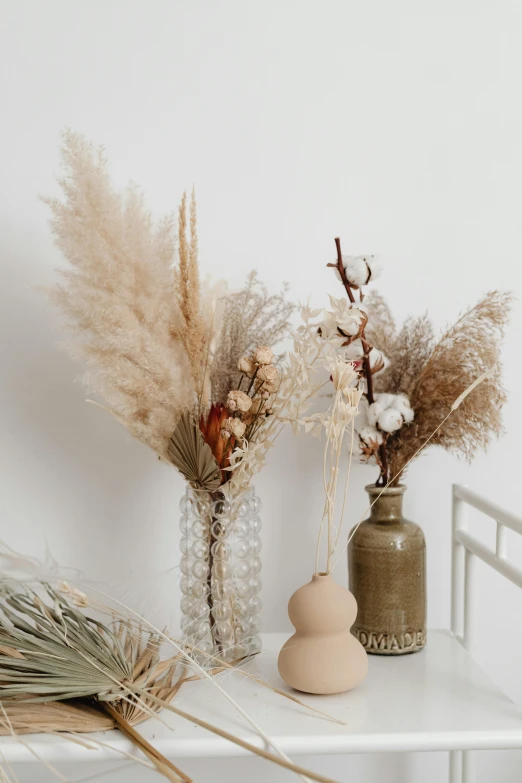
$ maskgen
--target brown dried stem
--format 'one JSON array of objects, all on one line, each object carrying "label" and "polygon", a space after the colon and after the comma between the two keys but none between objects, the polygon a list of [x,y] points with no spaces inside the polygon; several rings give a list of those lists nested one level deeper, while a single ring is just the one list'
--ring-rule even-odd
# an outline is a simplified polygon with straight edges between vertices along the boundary
[{"label": "brown dried stem", "polygon": [[151,760],[162,775],[174,783],[193,783],[192,779],[185,774],[156,749],[124,719],[120,713],[108,702],[104,702],[100,705],[113,719],[122,733],[126,736]]}]

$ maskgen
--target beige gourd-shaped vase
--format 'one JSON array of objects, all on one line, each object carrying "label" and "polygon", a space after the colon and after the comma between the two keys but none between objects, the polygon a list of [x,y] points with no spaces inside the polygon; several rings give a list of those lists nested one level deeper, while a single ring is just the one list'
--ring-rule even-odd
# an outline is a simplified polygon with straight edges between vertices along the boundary
[{"label": "beige gourd-shaped vase", "polygon": [[278,665],[280,675],[288,685],[300,691],[323,695],[344,692],[357,686],[365,679],[368,668],[368,658],[363,646],[349,631],[357,616],[357,605],[353,594],[339,585],[327,574],[314,574],[312,581],[297,590],[290,599],[288,610],[289,617],[296,630],[295,634],[286,642],[279,654]]}]

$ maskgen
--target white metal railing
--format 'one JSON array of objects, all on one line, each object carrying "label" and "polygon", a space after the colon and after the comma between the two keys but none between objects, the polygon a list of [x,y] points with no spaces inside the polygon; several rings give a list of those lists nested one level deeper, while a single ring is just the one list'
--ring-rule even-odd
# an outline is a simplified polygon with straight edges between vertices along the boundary
[{"label": "white metal railing", "polygon": [[[508,528],[522,536],[522,518],[504,509],[463,485],[453,485],[452,522],[453,529],[452,544],[452,597],[451,630],[468,650],[472,646],[476,612],[472,585],[477,557],[517,586],[522,589],[522,570],[509,561],[507,548],[506,529]],[[467,511],[469,506],[473,507],[496,522],[496,545],[494,550],[487,547],[469,532],[468,527]]]},{"label": "white metal railing", "polygon": [[[473,648],[476,612],[475,594],[472,589],[477,557],[513,583],[522,589],[522,571],[509,561],[506,532],[507,528],[522,536],[522,518],[504,509],[464,486],[456,484],[453,486],[452,507],[452,555],[451,630],[467,650]],[[473,783],[476,779],[476,760],[474,751],[451,751],[450,756],[450,783]],[[468,507],[474,508],[496,522],[496,544],[494,550],[487,547],[468,531]]]}]

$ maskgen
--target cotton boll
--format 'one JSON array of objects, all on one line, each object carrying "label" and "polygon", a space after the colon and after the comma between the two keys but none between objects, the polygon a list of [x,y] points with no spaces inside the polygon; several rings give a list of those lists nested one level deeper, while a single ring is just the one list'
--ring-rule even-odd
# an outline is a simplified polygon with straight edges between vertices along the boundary
[{"label": "cotton boll", "polygon": [[369,355],[370,359],[370,365],[373,373],[378,373],[390,366],[390,362],[383,352],[375,348],[372,348]]},{"label": "cotton boll", "polygon": [[343,258],[343,262],[345,263],[345,273],[348,280],[351,285],[357,288],[360,288],[366,284],[371,273],[365,258],[361,256],[353,257],[348,256]]},{"label": "cotton boll", "polygon": [[367,415],[367,421],[368,425],[375,427],[379,416],[385,410],[385,406],[379,400],[368,406]]},{"label": "cotton boll", "polygon": [[344,334],[351,336],[356,336],[360,333],[361,329],[367,320],[367,315],[357,308],[357,307],[351,307],[337,314],[337,326],[341,329]]},{"label": "cotton boll", "polygon": [[347,346],[343,347],[343,355],[346,360],[351,361],[356,361],[362,358],[364,354],[362,343],[360,339],[356,339]]},{"label": "cotton boll", "polygon": [[412,422],[414,418],[414,412],[411,406],[408,397],[404,394],[397,395],[393,404],[393,408],[399,412],[400,412],[405,422],[408,423]]},{"label": "cotton boll", "polygon": [[381,432],[374,427],[370,426],[367,426],[362,428],[359,432],[360,437],[367,445],[371,445],[372,443],[376,443],[380,445],[383,441],[383,437]]},{"label": "cotton boll", "polygon": [[382,272],[383,266],[376,261],[374,255],[366,258],[367,265],[370,271],[370,279],[368,282],[376,280]]},{"label": "cotton boll", "polygon": [[393,408],[387,408],[378,416],[378,424],[381,430],[388,433],[392,433],[401,428],[403,421],[402,415],[398,411]]},{"label": "cotton boll", "polygon": [[393,407],[396,397],[396,395],[389,393],[379,393],[375,395],[376,402],[377,400],[382,407],[382,411],[388,408]]}]

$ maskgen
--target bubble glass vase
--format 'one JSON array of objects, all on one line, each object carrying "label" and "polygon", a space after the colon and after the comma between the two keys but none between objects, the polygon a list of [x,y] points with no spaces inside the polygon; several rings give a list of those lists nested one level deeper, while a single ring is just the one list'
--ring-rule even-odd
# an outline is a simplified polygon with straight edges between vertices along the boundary
[{"label": "bubble glass vase", "polygon": [[237,500],[228,500],[221,491],[211,493],[187,488],[180,502],[181,554],[180,564],[181,612],[181,628],[185,646],[196,654],[213,654],[226,661],[233,661],[260,651],[261,570],[260,501],[252,489],[244,493]]}]

